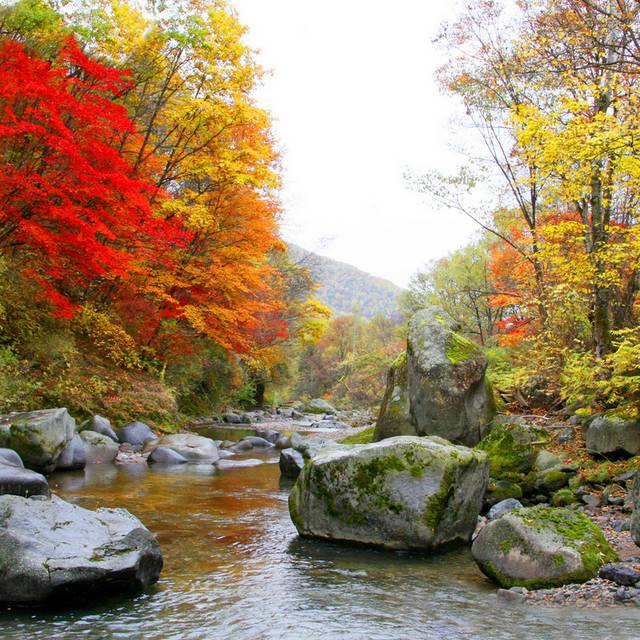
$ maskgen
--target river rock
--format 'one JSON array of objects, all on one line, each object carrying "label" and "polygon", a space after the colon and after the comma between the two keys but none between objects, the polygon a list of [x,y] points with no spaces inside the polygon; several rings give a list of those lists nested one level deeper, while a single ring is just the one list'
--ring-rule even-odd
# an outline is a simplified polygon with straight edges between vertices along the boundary
[{"label": "river rock", "polygon": [[12,449],[0,448],[0,463],[19,467],[24,469],[24,464],[18,453]]},{"label": "river rock", "polygon": [[98,509],[94,512],[55,498],[43,501],[5,495],[0,497],[0,601],[5,603],[36,604],[45,603],[66,604],[77,600],[94,602],[97,595],[142,589],[156,582],[162,566],[162,555],[157,541],[139,520],[123,509]]},{"label": "river rock", "polygon": [[242,424],[243,420],[242,421],[242,416],[234,412],[226,412],[223,417],[224,422],[231,424]]},{"label": "river rock", "polygon": [[278,431],[270,429],[257,429],[255,434],[256,436],[264,439],[274,445],[276,445],[278,441],[282,434]]},{"label": "river rock", "polygon": [[301,453],[291,448],[289,448],[281,451],[279,462],[279,466],[282,476],[289,478],[296,479],[299,475],[304,466],[304,459]]},{"label": "river rock", "polygon": [[640,454],[640,422],[600,416],[583,425],[583,433],[587,450],[591,453],[598,456],[634,456]]},{"label": "river rock", "polygon": [[334,415],[337,414],[337,410],[328,402],[321,398],[313,399],[304,405],[304,412],[314,414],[330,414]]},{"label": "river rock", "polygon": [[388,372],[385,393],[380,408],[374,432],[374,440],[379,441],[386,438],[402,435],[417,435],[416,430],[411,420],[410,406],[407,379],[407,356],[405,350],[396,360]]},{"label": "river rock", "polygon": [[523,506],[517,499],[509,498],[496,504],[491,508],[487,514],[487,518],[489,521],[494,520],[511,511],[515,509],[523,508]]},{"label": "river rock", "polygon": [[184,433],[186,434],[175,434],[163,436],[159,442],[159,446],[169,448],[184,457],[190,462],[203,463],[215,463],[219,458],[217,446],[212,439],[194,434]]},{"label": "river rock", "polygon": [[147,459],[147,463],[151,464],[155,463],[168,465],[185,464],[189,462],[188,459],[176,451],[170,448],[162,446],[157,446],[150,454]]},{"label": "river rock", "polygon": [[617,562],[619,563],[612,563],[602,566],[599,571],[599,577],[613,582],[621,586],[635,586],[640,583],[640,571],[636,569],[628,563]]},{"label": "river rock", "polygon": [[559,466],[563,464],[562,459],[556,455],[546,450],[541,450],[537,455],[534,464],[534,469],[540,471],[544,471],[552,469]]},{"label": "river rock", "polygon": [[584,514],[564,508],[539,506],[514,510],[491,522],[481,530],[472,545],[472,554],[482,571],[504,588],[519,586],[531,589],[558,587],[565,584],[585,582],[595,577],[602,565],[617,560],[617,556],[598,527],[589,520]]},{"label": "river rock", "polygon": [[476,446],[487,430],[495,413],[493,394],[485,375],[488,362],[481,350],[476,344],[458,335],[454,322],[439,308],[428,308],[418,312],[410,319],[407,349],[407,379],[411,419],[417,435],[434,435],[469,446]]},{"label": "river rock", "polygon": [[45,473],[49,473],[55,469],[57,459],[76,433],[76,423],[65,408],[58,408],[29,412],[15,413],[0,417],[0,445],[15,450],[20,456],[26,467]]},{"label": "river rock", "polygon": [[280,435],[275,443],[275,447],[280,450],[286,449],[291,447],[291,437],[284,435]]},{"label": "river rock", "polygon": [[77,433],[68,444],[59,457],[56,463],[56,470],[68,471],[81,470],[86,466],[86,453],[83,441]]},{"label": "river rock", "polygon": [[5,495],[7,494],[21,496],[26,498],[33,495],[50,496],[50,489],[46,478],[42,474],[24,468],[21,461],[18,456],[19,464],[0,462],[0,494]]},{"label": "river rock", "polygon": [[432,550],[448,543],[469,541],[474,531],[488,477],[488,467],[485,454],[460,446],[456,446],[438,437],[423,438],[400,436],[372,444],[347,446],[337,449],[327,447],[306,463],[290,495],[289,508],[292,521],[301,535],[362,543],[396,549],[415,549]]},{"label": "river rock", "polygon": [[631,524],[630,528],[632,537],[636,545],[640,546],[640,471],[638,471],[633,482],[631,492],[631,501],[634,507],[631,518]]},{"label": "river rock", "polygon": [[250,444],[252,448],[270,448],[274,446],[272,442],[269,441],[264,438],[256,436],[248,436],[243,438],[240,442],[244,442]]},{"label": "river rock", "polygon": [[119,450],[119,446],[112,439],[105,435],[88,430],[79,432],[80,437],[83,441],[87,464],[102,463],[110,463],[114,462]]},{"label": "river rock", "polygon": [[142,448],[146,441],[157,439],[157,437],[147,424],[138,421],[136,421],[117,430],[116,434],[120,443],[128,443],[135,447]]},{"label": "river rock", "polygon": [[89,430],[107,436],[116,442],[119,442],[118,437],[113,429],[109,420],[101,415],[94,415],[93,417],[83,423],[80,427],[80,431],[85,430]]}]

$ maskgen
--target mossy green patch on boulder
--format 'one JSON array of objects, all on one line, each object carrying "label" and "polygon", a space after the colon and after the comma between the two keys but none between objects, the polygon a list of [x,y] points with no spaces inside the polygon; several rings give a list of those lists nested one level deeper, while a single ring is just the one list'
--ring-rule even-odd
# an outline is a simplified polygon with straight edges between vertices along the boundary
[{"label": "mossy green patch on boulder", "polygon": [[473,543],[472,554],[483,572],[504,588],[520,586],[530,589],[558,587],[565,584],[585,582],[596,576],[600,566],[617,559],[616,553],[608,543],[602,531],[583,514],[569,509],[539,506],[514,510],[491,522],[483,529]]},{"label": "mossy green patch on boulder", "polygon": [[373,426],[362,430],[355,434],[344,438],[338,441],[340,445],[341,444],[368,444],[374,442],[374,432],[375,428]]},{"label": "mossy green patch on boulder", "polygon": [[484,499],[485,507],[490,507],[504,500],[511,498],[519,500],[523,497],[523,492],[522,488],[519,484],[504,480],[497,480],[499,481],[490,480]]},{"label": "mossy green patch on boulder", "polygon": [[571,505],[577,503],[577,497],[571,489],[567,488],[564,488],[559,490],[554,493],[551,499],[551,504],[558,507]]},{"label": "mossy green patch on boulder", "polygon": [[422,438],[406,436],[398,436],[377,443],[323,450],[306,464],[290,494],[289,505],[292,520],[300,535],[356,542],[397,549],[418,549],[431,550],[448,543],[468,541],[475,527],[488,477],[488,467],[485,454],[433,437]]},{"label": "mossy green patch on boulder", "polygon": [[547,435],[545,431],[520,421],[508,421],[494,422],[488,433],[478,444],[476,448],[487,453],[489,460],[491,479],[512,479],[513,474],[528,474],[533,468],[538,452],[534,443],[545,439]]},{"label": "mossy green patch on boulder", "polygon": [[451,364],[458,365],[463,363],[478,356],[482,357],[482,353],[479,346],[452,330],[447,341],[445,352],[447,358]]},{"label": "mossy green patch on boulder", "polygon": [[373,440],[378,441],[387,438],[402,435],[417,435],[414,427],[411,422],[409,400],[407,386],[407,356],[405,350],[396,360],[389,370],[387,376],[387,382],[384,396],[382,400],[375,428]]}]

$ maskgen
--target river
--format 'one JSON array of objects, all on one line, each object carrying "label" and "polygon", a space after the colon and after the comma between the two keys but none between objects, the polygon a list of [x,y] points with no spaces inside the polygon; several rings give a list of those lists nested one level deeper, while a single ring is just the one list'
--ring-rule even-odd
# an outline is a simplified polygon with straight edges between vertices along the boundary
[{"label": "river", "polygon": [[177,640],[216,639],[251,640],[272,639],[313,640],[462,639],[573,640],[637,639],[640,635],[640,610],[623,608],[605,609],[542,608],[507,604],[497,599],[495,588],[480,574],[466,549],[429,557],[371,550],[352,546],[299,539],[287,513],[288,484],[281,484],[276,453],[252,454],[244,458],[262,458],[262,465],[214,471],[211,467],[183,466],[163,470],[142,465],[91,465],[83,472],[52,475],[51,488],[65,499],[91,509],[99,506],[124,507],[139,517],[158,536],[166,562],[159,584],[149,592],[130,599],[114,599],[92,608],[70,611],[8,611],[0,616],[1,640],[78,639]]}]

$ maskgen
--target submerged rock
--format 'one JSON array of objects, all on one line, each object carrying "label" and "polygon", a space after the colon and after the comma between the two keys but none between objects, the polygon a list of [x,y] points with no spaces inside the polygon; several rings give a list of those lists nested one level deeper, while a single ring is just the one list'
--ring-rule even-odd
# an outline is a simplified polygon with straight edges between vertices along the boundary
[{"label": "submerged rock", "polygon": [[69,471],[78,470],[82,470],[86,465],[86,454],[83,441],[77,433],[68,444],[59,457],[56,463],[56,470],[65,470]]},{"label": "submerged rock", "polygon": [[291,448],[288,448],[281,451],[279,462],[279,466],[282,476],[293,479],[296,479],[300,474],[304,466],[304,459],[301,453]]},{"label": "submerged rock", "polygon": [[118,437],[113,429],[109,420],[101,415],[94,415],[92,418],[84,422],[80,427],[80,431],[89,430],[107,436],[116,442],[118,442]]},{"label": "submerged rock", "polygon": [[492,392],[485,375],[488,362],[481,350],[476,344],[459,335],[453,322],[443,311],[437,308],[430,308],[417,312],[410,321],[407,348],[407,380],[411,419],[417,435],[435,435],[469,446],[475,446],[484,435],[495,413],[495,406]]},{"label": "submerged rock", "polygon": [[157,437],[147,424],[137,421],[116,430],[119,443],[127,443],[140,448],[148,441],[157,439]]},{"label": "submerged rock", "polygon": [[504,588],[518,586],[534,589],[555,587],[571,583],[580,583],[594,578],[603,564],[615,561],[617,557],[601,530],[583,514],[569,509],[539,506],[510,511],[483,528],[472,544],[472,555],[483,572]]},{"label": "submerged rock", "polygon": [[162,567],[162,555],[157,541],[139,520],[123,509],[99,509],[90,511],[56,498],[42,501],[7,495],[0,497],[0,601],[4,603],[37,604],[43,603],[64,604],[80,601],[94,601],[97,595],[142,589],[156,582]]},{"label": "submerged rock", "polygon": [[168,448],[176,452],[190,462],[205,463],[215,463],[219,458],[217,446],[212,439],[194,434],[175,434],[163,436],[159,441],[159,447]]},{"label": "submerged rock", "polygon": [[119,450],[119,445],[107,436],[89,430],[81,431],[79,435],[83,442],[87,464],[102,463],[109,463],[114,462]]},{"label": "submerged rock", "polygon": [[397,549],[419,549],[432,550],[448,543],[468,541],[474,531],[488,477],[488,467],[485,454],[460,446],[456,446],[438,437],[424,438],[401,436],[371,444],[326,448],[306,463],[290,495],[289,508],[292,520],[300,535],[357,542]]},{"label": "submerged rock", "polygon": [[586,424],[583,428],[583,433],[587,450],[594,455],[616,456],[634,456],[640,454],[640,422],[600,416]]},{"label": "submerged rock", "polygon": [[65,408],[58,408],[31,412],[15,413],[0,417],[0,445],[15,450],[21,457],[26,467],[45,473],[49,473],[54,470],[59,457],[76,432],[76,423]]}]

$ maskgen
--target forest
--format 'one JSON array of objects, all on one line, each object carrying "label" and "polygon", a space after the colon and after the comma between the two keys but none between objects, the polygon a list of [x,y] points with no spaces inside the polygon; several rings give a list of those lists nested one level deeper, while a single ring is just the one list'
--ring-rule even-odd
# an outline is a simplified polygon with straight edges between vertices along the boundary
[{"label": "forest", "polygon": [[[640,590],[640,2],[631,0],[483,0],[424,8],[424,2],[210,0],[0,0],[0,638],[82,638],[279,640],[365,638],[583,640],[637,640]],[[263,100],[271,71],[255,42],[262,37],[286,72],[269,86],[300,110],[312,143],[306,154],[286,151],[296,137]],[[354,263],[379,265],[378,277],[286,241],[306,201],[309,246],[321,244],[320,231],[334,223]],[[440,118],[435,93],[445,99],[456,163],[444,148],[423,149],[434,168],[412,168],[406,130],[420,140],[429,118]],[[408,256],[384,216],[424,244],[424,255]],[[405,291],[379,274],[404,273],[407,257],[419,265]],[[397,205],[380,215],[395,180],[402,186]],[[409,95],[422,102],[424,121],[413,121]],[[315,225],[318,201],[334,207]],[[316,183],[300,180],[305,168],[316,167]],[[434,79],[420,76],[433,60],[439,61]],[[420,223],[411,207],[418,198],[425,206]],[[378,170],[397,168],[388,184]]]}]

